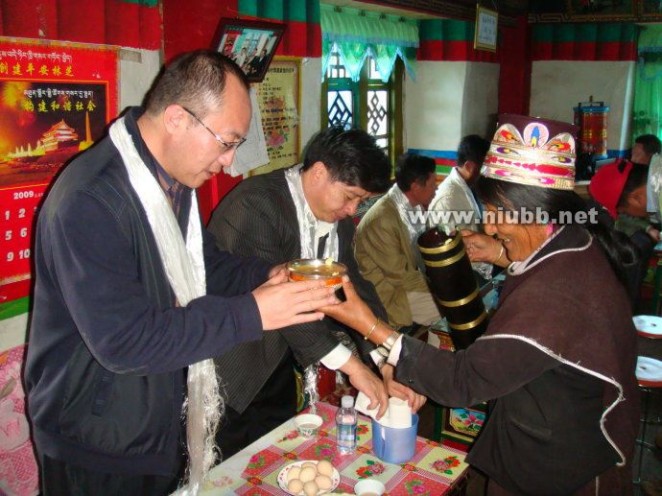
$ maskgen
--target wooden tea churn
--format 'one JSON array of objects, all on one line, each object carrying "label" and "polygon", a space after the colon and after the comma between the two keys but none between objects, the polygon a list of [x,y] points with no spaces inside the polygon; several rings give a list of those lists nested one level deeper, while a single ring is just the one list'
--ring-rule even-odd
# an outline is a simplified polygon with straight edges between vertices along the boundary
[{"label": "wooden tea churn", "polygon": [[471,264],[469,260],[461,234],[458,232],[451,236],[436,228],[431,228],[418,237],[418,246],[424,262],[431,292],[443,316],[447,319],[451,339],[456,350],[467,348],[487,329],[488,317]]}]

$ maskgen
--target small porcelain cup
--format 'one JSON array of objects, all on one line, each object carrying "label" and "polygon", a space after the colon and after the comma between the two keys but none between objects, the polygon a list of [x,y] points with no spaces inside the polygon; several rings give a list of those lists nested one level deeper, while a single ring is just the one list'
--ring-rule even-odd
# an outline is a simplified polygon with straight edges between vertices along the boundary
[{"label": "small porcelain cup", "polygon": [[295,425],[300,435],[306,438],[316,435],[319,429],[323,422],[322,418],[318,415],[314,414],[301,414],[294,418]]},{"label": "small porcelain cup", "polygon": [[385,491],[385,487],[383,483],[378,480],[374,479],[363,479],[356,483],[354,487],[354,491],[357,496],[382,496]]}]

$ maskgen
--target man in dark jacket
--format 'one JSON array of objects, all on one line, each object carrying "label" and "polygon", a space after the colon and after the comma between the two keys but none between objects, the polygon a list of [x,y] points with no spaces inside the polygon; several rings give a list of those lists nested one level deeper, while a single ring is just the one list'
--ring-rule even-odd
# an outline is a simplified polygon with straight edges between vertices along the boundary
[{"label": "man in dark jacket", "polygon": [[[71,163],[58,178],[39,213],[34,258],[36,279],[25,378],[34,441],[41,469],[42,495],[163,495],[174,489],[182,463],[181,417],[185,394],[187,398],[190,488],[195,492],[211,463],[204,441],[213,435],[219,414],[206,415],[203,402],[220,400],[212,358],[243,342],[261,338],[262,331],[321,318],[314,310],[325,301],[336,301],[328,289],[286,282],[284,270],[263,260],[238,257],[218,251],[201,225],[194,189],[232,163],[235,151],[248,131],[251,112],[248,85],[243,73],[231,60],[211,50],[186,53],[164,70],[148,95],[144,109],[134,108],[110,127],[109,135]],[[185,367],[189,366],[187,389]]]},{"label": "man in dark jacket", "polygon": [[[243,256],[259,256],[277,264],[299,258],[331,258],[345,264],[359,292],[383,320],[387,316],[371,283],[360,275],[352,246],[355,230],[352,218],[360,201],[389,187],[390,168],[387,157],[366,131],[329,128],[316,134],[307,145],[302,164],[245,180],[226,196],[213,214],[208,229],[215,235],[218,247]],[[376,365],[370,355],[377,357],[374,346],[333,319],[289,327],[265,336],[262,340],[243,344],[218,358],[217,367],[223,377],[229,377],[231,370],[251,370],[250,374],[233,375],[226,383],[228,406],[226,420],[220,428],[218,441],[226,458],[292,416],[296,411],[296,393],[292,357],[305,367],[320,361],[330,369],[337,369],[348,375],[350,383],[372,400],[372,409],[380,405],[379,416],[387,409],[387,392],[411,400],[412,407],[418,408],[424,399],[409,389],[392,381],[392,368],[388,365],[381,368],[385,384],[360,360],[338,341],[337,336],[346,332],[354,336],[365,363]]]}]

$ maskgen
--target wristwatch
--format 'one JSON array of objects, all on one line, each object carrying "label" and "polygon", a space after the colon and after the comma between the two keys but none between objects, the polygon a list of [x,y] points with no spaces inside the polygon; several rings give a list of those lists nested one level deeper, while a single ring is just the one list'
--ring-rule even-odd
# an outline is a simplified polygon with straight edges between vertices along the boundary
[{"label": "wristwatch", "polygon": [[382,346],[378,346],[376,349],[380,356],[385,360],[387,359],[390,353],[390,351],[386,348]]},{"label": "wristwatch", "polygon": [[398,332],[394,331],[387,338],[387,339],[379,346],[384,348],[389,352],[395,344],[396,341],[400,335]]}]

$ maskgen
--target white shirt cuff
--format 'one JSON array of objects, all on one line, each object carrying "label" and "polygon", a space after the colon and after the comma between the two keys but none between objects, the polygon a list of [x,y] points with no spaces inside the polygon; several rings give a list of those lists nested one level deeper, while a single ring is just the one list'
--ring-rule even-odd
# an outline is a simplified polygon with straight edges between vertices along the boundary
[{"label": "white shirt cuff", "polygon": [[396,340],[393,346],[390,351],[389,355],[386,362],[393,366],[397,366],[402,347],[402,343],[403,335],[400,335]]},{"label": "white shirt cuff", "polygon": [[376,348],[369,353],[369,354],[371,358],[377,367],[380,368],[384,364],[385,360],[385,358],[378,352]]},{"label": "white shirt cuff", "polygon": [[331,370],[336,370],[343,366],[349,360],[351,356],[351,352],[348,348],[341,344],[338,344],[333,350],[319,360],[327,368]]}]

